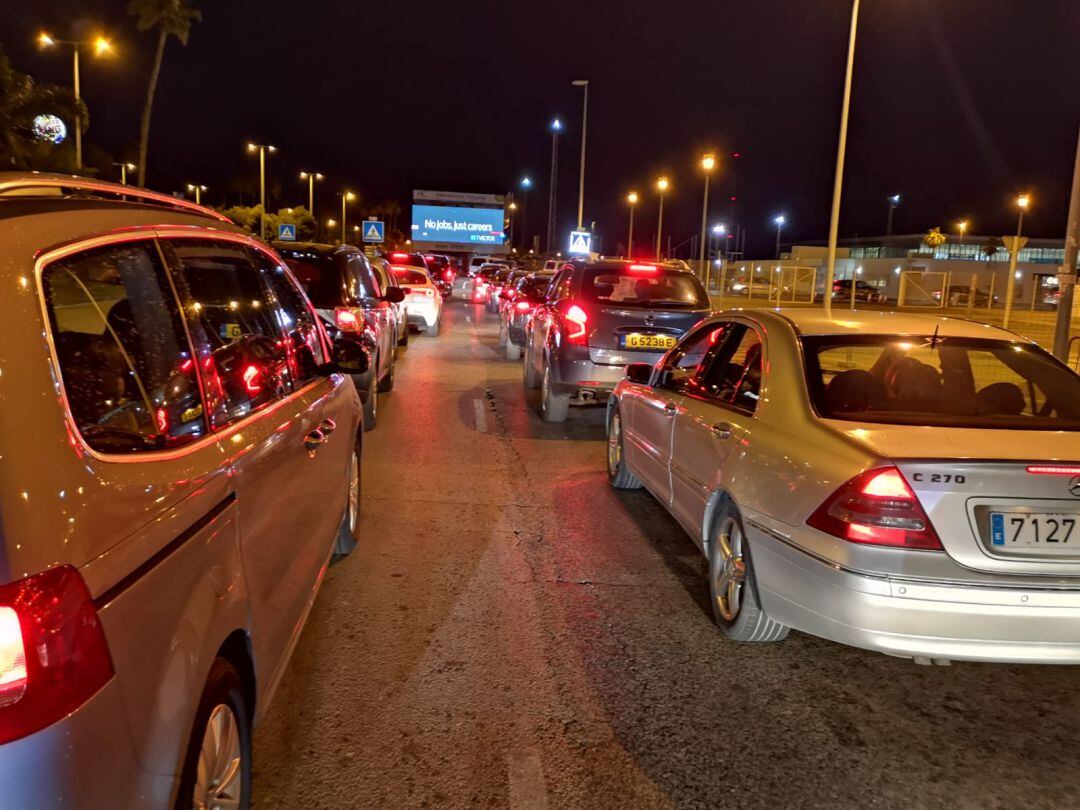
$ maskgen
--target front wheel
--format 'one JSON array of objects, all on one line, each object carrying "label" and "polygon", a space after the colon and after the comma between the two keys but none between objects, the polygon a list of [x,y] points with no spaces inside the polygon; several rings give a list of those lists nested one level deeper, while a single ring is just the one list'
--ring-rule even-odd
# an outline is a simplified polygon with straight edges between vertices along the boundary
[{"label": "front wheel", "polygon": [[363,404],[363,427],[364,431],[369,431],[375,428],[377,422],[378,410],[378,386],[376,383],[376,373],[377,365],[373,365],[368,377],[368,386]]},{"label": "front wheel", "polygon": [[175,810],[201,810],[218,807],[248,808],[250,804],[252,754],[249,716],[241,678],[233,665],[224,658],[216,658],[213,663],[199,704],[182,771]]},{"label": "front wheel", "polygon": [[407,322],[406,322],[402,330],[401,335],[398,339],[397,344],[400,347],[404,347],[408,345],[410,333],[410,329]]},{"label": "front wheel", "polygon": [[336,540],[333,555],[335,559],[343,558],[353,551],[359,539],[358,523],[360,507],[362,444],[358,435],[350,455],[348,471],[346,508]]},{"label": "front wheel", "polygon": [[505,345],[505,356],[507,360],[516,361],[521,358],[521,348],[517,345],[507,338]]},{"label": "front wheel", "polygon": [[378,388],[379,392],[384,393],[392,391],[394,386],[396,363],[392,360],[389,368],[386,374],[379,383]]},{"label": "front wheel", "polygon": [[788,634],[790,628],[770,618],[760,604],[752,563],[741,519],[733,507],[727,506],[714,522],[709,545],[709,578],[711,602],[716,623],[729,639],[741,642],[774,642],[783,640]]},{"label": "front wheel", "polygon": [[607,448],[607,462],[609,482],[614,489],[629,490],[640,489],[642,485],[641,481],[630,471],[626,464],[624,452],[624,441],[619,408],[615,406],[612,411],[609,424]]}]

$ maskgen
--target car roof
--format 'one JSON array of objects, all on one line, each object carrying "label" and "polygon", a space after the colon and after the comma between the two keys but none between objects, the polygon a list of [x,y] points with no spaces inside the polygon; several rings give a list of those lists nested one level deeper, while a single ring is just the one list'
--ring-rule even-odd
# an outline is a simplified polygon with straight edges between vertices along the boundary
[{"label": "car roof", "polygon": [[799,333],[805,335],[873,334],[898,335],[931,335],[936,332],[942,337],[978,338],[1030,342],[1030,340],[1005,329],[964,319],[920,313],[860,310],[854,311],[833,309],[832,317],[826,317],[824,308],[781,308],[765,310],[739,310],[745,314],[780,318],[786,321]]},{"label": "car roof", "polygon": [[280,252],[300,251],[330,256],[339,253],[360,253],[359,249],[351,245],[335,245],[322,243],[283,241],[271,241],[272,246]]}]

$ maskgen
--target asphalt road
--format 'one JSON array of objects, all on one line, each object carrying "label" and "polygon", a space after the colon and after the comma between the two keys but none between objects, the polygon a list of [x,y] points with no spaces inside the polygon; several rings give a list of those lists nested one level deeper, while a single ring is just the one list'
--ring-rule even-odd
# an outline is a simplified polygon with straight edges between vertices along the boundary
[{"label": "asphalt road", "polygon": [[711,622],[704,560],[687,536],[646,493],[613,493],[604,475],[603,410],[573,410],[564,426],[543,424],[522,389],[520,364],[501,360],[492,316],[457,301],[447,309],[440,338],[416,337],[400,357],[396,390],[380,402],[380,426],[365,437],[361,543],[351,557],[332,567],[271,709],[255,736],[255,801],[258,808],[475,807],[549,808],[754,807],[1080,807],[1080,673],[1076,669],[962,664],[931,669],[794,633],[778,645],[740,646],[725,640]]}]

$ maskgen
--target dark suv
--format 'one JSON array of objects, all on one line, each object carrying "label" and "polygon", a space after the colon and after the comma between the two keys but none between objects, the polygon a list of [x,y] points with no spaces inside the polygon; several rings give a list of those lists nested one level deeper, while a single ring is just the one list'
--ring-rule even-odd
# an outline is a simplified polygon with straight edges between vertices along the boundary
[{"label": "dark suv", "polygon": [[364,406],[364,430],[370,430],[376,426],[379,394],[391,391],[394,384],[396,350],[401,332],[396,305],[404,300],[404,293],[398,286],[383,288],[378,277],[363,252],[353,246],[276,242],[275,247],[304,288],[332,336],[339,331],[359,335],[370,353],[371,365],[369,370],[355,377],[354,381]]},{"label": "dark suv", "polygon": [[694,274],[671,266],[627,260],[566,263],[552,280],[544,299],[532,314],[526,334],[524,369],[525,388],[541,388],[541,412],[545,421],[560,422],[566,418],[569,405],[605,401],[629,363],[654,363],[689,329],[712,311],[707,291]]}]

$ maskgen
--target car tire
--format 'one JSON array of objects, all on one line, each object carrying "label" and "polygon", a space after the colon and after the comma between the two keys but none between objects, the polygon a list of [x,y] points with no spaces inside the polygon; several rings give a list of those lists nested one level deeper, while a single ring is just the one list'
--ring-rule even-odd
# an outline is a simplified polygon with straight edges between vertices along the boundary
[{"label": "car tire", "polygon": [[551,373],[550,366],[545,364],[541,386],[541,394],[540,409],[542,418],[545,422],[560,423],[566,421],[568,414],[570,397],[566,395],[559,395],[554,392],[551,385]]},{"label": "car tire", "polygon": [[379,382],[378,387],[378,391],[381,393],[386,393],[392,391],[394,387],[395,379],[396,363],[393,359],[387,372]]},{"label": "car tire", "polygon": [[435,337],[438,335],[440,327],[440,319],[436,319],[434,323],[430,325],[426,325],[424,328],[424,334],[429,337]]},{"label": "car tire", "polygon": [[498,336],[498,344],[499,348],[505,348],[508,342],[508,333],[507,326],[504,320],[500,318],[500,324]]},{"label": "car tire", "polygon": [[523,378],[523,385],[526,390],[537,390],[540,386],[540,381],[534,365],[531,352],[528,345],[526,345],[525,352]]},{"label": "car tire", "polygon": [[[181,774],[175,806],[176,810],[191,810],[196,807],[212,807],[228,801],[232,806],[248,809],[251,799],[252,753],[250,718],[241,678],[235,667],[223,657],[213,661],[196,713]],[[200,770],[200,762],[213,761],[214,767]]]},{"label": "car tire", "polygon": [[352,552],[359,540],[359,533],[358,524],[362,483],[362,441],[358,434],[353,450],[350,454],[346,493],[346,509],[335,542],[332,557],[336,560],[343,558]]},{"label": "car tire", "polygon": [[788,627],[770,618],[761,606],[748,543],[738,511],[732,505],[722,508],[713,522],[708,549],[710,598],[716,623],[728,638],[740,642],[775,642],[783,640],[789,633]]},{"label": "car tire", "polygon": [[402,333],[397,342],[398,347],[404,347],[408,345],[409,341],[410,333],[410,329],[407,323],[406,323],[402,332]]},{"label": "car tire", "polygon": [[621,424],[621,415],[617,405],[612,408],[609,419],[607,449],[607,465],[609,482],[614,489],[625,490],[633,490],[642,488],[642,483],[629,469],[625,460],[623,434]]},{"label": "car tire", "polygon": [[[376,427],[378,412],[378,398],[379,388],[375,380],[376,374],[372,371],[369,375],[368,380],[368,386],[363,403],[363,430],[368,431],[372,430]],[[373,363],[372,369],[377,368],[375,364],[375,360]]]},{"label": "car tire", "polygon": [[507,338],[505,345],[505,359],[512,361],[516,361],[520,360],[522,352],[520,347]]}]

